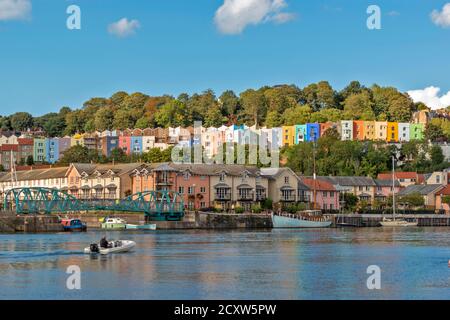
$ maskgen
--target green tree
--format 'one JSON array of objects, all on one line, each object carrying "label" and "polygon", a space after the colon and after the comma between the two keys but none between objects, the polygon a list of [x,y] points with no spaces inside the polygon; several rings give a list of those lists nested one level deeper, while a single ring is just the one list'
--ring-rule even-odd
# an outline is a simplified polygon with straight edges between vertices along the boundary
[{"label": "green tree", "polygon": [[439,145],[433,145],[430,150],[431,164],[434,166],[438,166],[444,163],[445,159],[442,149]]},{"label": "green tree", "polygon": [[124,130],[125,129],[134,128],[135,122],[133,119],[134,118],[132,109],[119,109],[115,114],[113,123],[114,129]]},{"label": "green tree", "polygon": [[19,131],[24,131],[33,127],[33,116],[30,114],[26,112],[18,112],[10,116],[10,121],[12,129]]},{"label": "green tree", "polygon": [[250,89],[241,93],[240,98],[241,104],[243,108],[242,111],[242,116],[245,122],[249,125],[259,125],[263,123],[265,119],[265,116],[267,112],[267,108],[266,99],[264,95],[261,91],[257,91]]},{"label": "green tree", "polygon": [[370,95],[366,90],[361,93],[355,94],[350,95],[343,103],[344,107],[344,115],[347,119],[364,120],[368,121],[375,120],[375,114],[373,110],[374,104]]},{"label": "green tree", "polygon": [[94,120],[95,128],[100,131],[111,130],[114,128],[114,114],[111,108],[110,107],[106,107],[100,109],[96,112]]},{"label": "green tree", "polygon": [[154,117],[158,125],[166,128],[169,127],[187,126],[192,123],[192,119],[190,116],[188,109],[186,105],[180,101],[176,100],[173,100],[161,107],[161,108]]},{"label": "green tree", "polygon": [[89,163],[91,159],[90,156],[89,149],[86,147],[79,145],[75,145],[77,146],[73,146],[65,151],[62,158],[58,162],[65,165],[68,165],[72,163]]},{"label": "green tree", "polygon": [[289,125],[304,124],[310,122],[311,117],[312,113],[311,107],[308,105],[297,105],[296,107],[290,108],[285,111],[282,117],[284,126],[285,125]]}]

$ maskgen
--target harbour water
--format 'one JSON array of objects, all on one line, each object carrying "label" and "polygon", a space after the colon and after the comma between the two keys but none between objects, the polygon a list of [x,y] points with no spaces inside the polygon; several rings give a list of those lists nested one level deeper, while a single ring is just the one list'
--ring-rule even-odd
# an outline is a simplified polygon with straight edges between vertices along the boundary
[{"label": "harbour water", "polygon": [[[98,240],[105,233],[101,231],[90,231],[86,233],[30,234],[0,234],[0,299],[235,299],[450,299],[450,227],[436,228],[385,229],[381,228],[303,230],[221,231],[199,231],[114,232],[106,233],[109,239],[129,239],[137,242],[137,246],[133,252],[108,256],[92,256],[83,254],[81,249]],[[367,268],[370,264],[381,267],[381,290],[367,290]],[[81,290],[67,290],[67,266],[76,265],[81,268]]]}]

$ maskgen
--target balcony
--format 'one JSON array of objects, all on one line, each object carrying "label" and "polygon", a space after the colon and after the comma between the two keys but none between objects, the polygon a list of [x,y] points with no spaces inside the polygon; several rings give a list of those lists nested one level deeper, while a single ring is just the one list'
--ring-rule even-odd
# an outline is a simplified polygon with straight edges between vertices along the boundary
[{"label": "balcony", "polygon": [[173,185],[174,183],[174,179],[172,178],[157,178],[156,180],[156,184],[162,186],[166,186]]},{"label": "balcony", "polygon": [[265,193],[262,193],[258,194],[257,192],[256,197],[256,201],[263,201],[267,199],[267,197]]},{"label": "balcony", "polygon": [[253,201],[254,199],[254,193],[252,192],[248,193],[239,193],[238,196],[238,201]]},{"label": "balcony", "polygon": [[221,194],[216,193],[215,196],[215,200],[218,201],[230,201],[231,199],[231,193],[219,193]]},{"label": "balcony", "polygon": [[283,202],[294,202],[296,201],[296,197],[295,194],[281,194],[280,197],[280,201]]}]

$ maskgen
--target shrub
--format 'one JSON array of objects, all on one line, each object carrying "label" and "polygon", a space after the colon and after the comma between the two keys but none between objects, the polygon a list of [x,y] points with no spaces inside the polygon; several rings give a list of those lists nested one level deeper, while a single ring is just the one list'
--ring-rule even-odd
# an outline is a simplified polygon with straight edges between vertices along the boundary
[{"label": "shrub", "polygon": [[240,207],[236,207],[235,209],[235,213],[237,214],[241,214],[245,212],[244,208]]},{"label": "shrub", "polygon": [[257,214],[262,212],[262,210],[261,206],[257,205],[252,205],[251,210],[253,213],[257,213]]}]

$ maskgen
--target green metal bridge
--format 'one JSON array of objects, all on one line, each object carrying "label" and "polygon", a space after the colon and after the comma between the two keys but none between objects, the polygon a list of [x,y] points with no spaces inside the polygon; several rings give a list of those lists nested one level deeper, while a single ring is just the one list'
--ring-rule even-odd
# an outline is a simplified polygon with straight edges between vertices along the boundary
[{"label": "green metal bridge", "polygon": [[184,203],[182,197],[178,193],[171,191],[152,191],[140,192],[119,200],[103,199],[79,199],[57,189],[43,188],[40,187],[36,188],[15,188],[5,192],[3,206],[5,210],[12,210],[19,214],[38,214],[67,213],[87,211],[108,211],[131,212],[142,212],[150,220],[160,220],[179,221],[184,215]]}]

